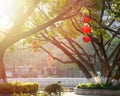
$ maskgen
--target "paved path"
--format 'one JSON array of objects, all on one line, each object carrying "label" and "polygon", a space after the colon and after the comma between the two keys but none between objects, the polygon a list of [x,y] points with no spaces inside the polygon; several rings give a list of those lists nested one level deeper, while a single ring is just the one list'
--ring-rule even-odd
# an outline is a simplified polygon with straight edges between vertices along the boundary
[{"label": "paved path", "polygon": [[[75,92],[66,92],[62,95],[65,96],[101,96],[103,95],[77,95],[73,93]],[[105,95],[103,96],[108,96],[109,95]]]},{"label": "paved path", "polygon": [[[64,92],[62,96],[103,96],[103,95],[77,95],[73,92]],[[105,95],[104,96],[108,96],[109,95]],[[42,91],[39,92],[42,93]],[[110,96],[112,96],[111,94]],[[119,94],[118,96],[120,96]],[[1,96],[1,95],[0,94],[0,96]]]},{"label": "paved path", "polygon": [[62,95],[65,96],[81,96],[79,95],[74,94],[74,92],[66,92]]}]

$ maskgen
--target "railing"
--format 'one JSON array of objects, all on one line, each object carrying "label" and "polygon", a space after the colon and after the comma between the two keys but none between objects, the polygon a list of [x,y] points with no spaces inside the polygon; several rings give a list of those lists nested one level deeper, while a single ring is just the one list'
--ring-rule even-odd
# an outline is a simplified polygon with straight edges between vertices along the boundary
[{"label": "railing", "polygon": [[9,83],[10,82],[15,81],[30,82],[36,82],[40,84],[40,88],[42,88],[46,86],[47,85],[54,83],[61,83],[61,85],[63,85],[65,87],[73,88],[74,87],[79,83],[87,83],[88,82],[86,78],[8,78]]}]

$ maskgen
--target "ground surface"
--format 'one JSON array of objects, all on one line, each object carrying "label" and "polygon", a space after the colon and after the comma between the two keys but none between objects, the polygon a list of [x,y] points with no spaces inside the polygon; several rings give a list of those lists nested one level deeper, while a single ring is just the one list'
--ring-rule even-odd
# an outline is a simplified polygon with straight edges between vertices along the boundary
[{"label": "ground surface", "polygon": [[[65,96],[103,96],[101,95],[77,95],[73,93],[75,92],[66,92],[62,95]],[[119,94],[118,96],[120,96]],[[104,94],[104,96],[105,96],[105,95]],[[108,95],[107,94],[107,96],[108,96]]]}]

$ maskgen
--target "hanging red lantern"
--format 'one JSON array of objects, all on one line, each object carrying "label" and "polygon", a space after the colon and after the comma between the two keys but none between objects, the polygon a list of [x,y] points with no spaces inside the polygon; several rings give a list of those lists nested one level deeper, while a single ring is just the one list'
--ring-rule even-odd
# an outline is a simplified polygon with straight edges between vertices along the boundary
[{"label": "hanging red lantern", "polygon": [[36,47],[37,49],[37,45],[36,45],[31,46],[35,49]]},{"label": "hanging red lantern", "polygon": [[51,64],[51,62],[49,61],[47,61],[47,65],[50,66]]},{"label": "hanging red lantern", "polygon": [[83,15],[82,20],[83,23],[87,23],[91,21],[91,17],[90,19],[88,16],[84,16]]},{"label": "hanging red lantern", "polygon": [[36,39],[34,42],[33,40],[33,45],[37,44],[37,43]]},{"label": "hanging red lantern", "polygon": [[53,58],[49,55],[48,54],[47,61],[48,66],[52,65],[51,64],[51,60]]},{"label": "hanging red lantern", "polygon": [[53,59],[52,58],[49,54],[47,59],[49,60]]},{"label": "hanging red lantern", "polygon": [[84,42],[87,43],[91,41],[91,38],[88,36],[84,36],[83,39]]},{"label": "hanging red lantern", "polygon": [[88,25],[84,25],[86,26],[81,27],[81,31],[84,33],[89,33],[91,31],[91,27]]},{"label": "hanging red lantern", "polygon": [[34,40],[32,43],[33,52],[36,53],[37,52],[38,42],[37,40]]},{"label": "hanging red lantern", "polygon": [[38,45],[38,41],[36,40],[35,39],[32,43],[32,47],[35,48],[37,48]]}]

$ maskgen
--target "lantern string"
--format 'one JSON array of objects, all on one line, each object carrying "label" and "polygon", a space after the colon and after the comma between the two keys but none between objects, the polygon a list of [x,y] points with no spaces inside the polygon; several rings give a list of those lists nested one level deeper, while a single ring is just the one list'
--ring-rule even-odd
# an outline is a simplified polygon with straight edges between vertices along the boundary
[{"label": "lantern string", "polygon": [[88,24],[91,20],[91,18],[87,16],[83,16],[82,18],[83,26],[81,27],[81,31],[84,33],[83,40],[86,44],[87,43],[91,41],[91,39],[88,35],[88,33],[92,32],[91,31],[91,28],[89,24]]}]

